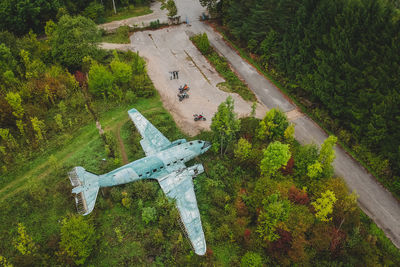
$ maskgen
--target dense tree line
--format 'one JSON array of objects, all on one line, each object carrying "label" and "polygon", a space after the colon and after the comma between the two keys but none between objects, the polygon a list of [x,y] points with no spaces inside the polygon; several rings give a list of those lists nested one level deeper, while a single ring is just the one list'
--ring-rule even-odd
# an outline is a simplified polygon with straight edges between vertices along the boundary
[{"label": "dense tree line", "polygon": [[113,10],[113,1],[115,2],[117,8],[121,8],[130,6],[146,4],[150,2],[149,0],[83,0],[76,1],[66,0],[2,0],[0,3],[0,31],[9,31],[19,36],[26,34],[31,30],[37,33],[42,33],[46,22],[49,20],[56,20],[66,14],[73,15],[83,15],[96,21],[97,22],[101,22],[106,10]]},{"label": "dense tree line", "polygon": [[400,77],[400,22],[399,11],[391,4],[397,1],[364,0],[360,1],[346,0],[308,0],[304,1],[288,0],[235,0],[231,1],[203,1],[219,12],[223,22],[235,38],[240,41],[259,63],[272,74],[277,73],[282,79],[287,88],[301,99],[305,98],[317,104],[313,109],[314,114],[334,131],[346,144],[350,146],[380,175],[390,177],[389,184],[400,185],[396,181],[400,173]]}]

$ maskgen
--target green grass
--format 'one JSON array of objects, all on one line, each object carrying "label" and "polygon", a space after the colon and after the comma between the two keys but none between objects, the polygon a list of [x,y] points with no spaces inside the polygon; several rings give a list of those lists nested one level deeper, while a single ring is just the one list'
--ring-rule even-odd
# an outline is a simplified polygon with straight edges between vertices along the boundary
[{"label": "green grass", "polygon": [[[225,58],[221,56],[210,46],[208,53],[203,53],[201,48],[199,50],[207,59],[220,75],[224,78],[226,82],[218,84],[218,87],[222,90],[228,92],[236,93],[240,95],[244,100],[249,101],[258,101],[255,95],[242,80],[240,80],[230,67],[229,64]],[[194,45],[198,48],[200,39],[196,36],[195,37],[190,38]]]},{"label": "green grass", "polygon": [[[2,235],[2,241],[0,245],[0,251],[4,251],[5,256],[13,253],[12,239],[15,233],[17,223],[23,222],[36,242],[43,244],[53,235],[58,235],[61,226],[59,221],[69,213],[75,214],[74,201],[71,196],[71,187],[67,175],[68,171],[75,166],[82,166],[89,171],[96,173],[102,173],[118,166],[111,164],[105,167],[102,159],[107,158],[102,140],[94,123],[90,122],[79,129],[62,145],[57,145],[57,139],[48,145],[51,149],[46,150],[41,155],[15,171],[8,174],[3,178],[10,182],[4,184],[0,190],[0,231]],[[152,98],[142,99],[132,105],[127,104],[109,105],[100,102],[96,104],[100,112],[100,121],[104,129],[115,134],[117,127],[121,127],[121,121],[125,129],[121,135],[125,145],[130,152],[131,158],[138,158],[144,155],[138,144],[136,150],[132,152],[128,142],[129,132],[133,128],[124,125],[133,124],[128,117],[127,111],[134,107],[140,111],[154,124],[169,130],[169,132],[179,132],[170,116],[163,108],[158,95]],[[168,118],[168,123],[163,122],[163,118]],[[168,134],[171,137],[183,134]],[[109,220],[105,213],[104,221]]]},{"label": "green grass", "polygon": [[102,42],[110,43],[123,44],[128,44],[130,43],[129,34],[121,34],[117,32],[115,33],[107,34],[102,36],[101,41]]},{"label": "green grass", "polygon": [[109,15],[105,17],[104,23],[108,23],[114,21],[126,19],[145,15],[150,14],[153,12],[150,8],[149,6],[135,6],[134,9],[127,9],[120,11],[117,12],[117,14],[113,14],[115,13],[113,12]]}]

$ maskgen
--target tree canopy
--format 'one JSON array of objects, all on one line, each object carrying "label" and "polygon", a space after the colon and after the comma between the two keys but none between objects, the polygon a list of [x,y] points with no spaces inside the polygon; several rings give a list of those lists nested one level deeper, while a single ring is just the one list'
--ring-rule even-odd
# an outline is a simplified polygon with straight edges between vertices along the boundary
[{"label": "tree canopy", "polygon": [[213,146],[215,149],[220,151],[221,155],[226,151],[226,149],[231,143],[240,129],[240,121],[237,117],[237,115],[234,111],[234,101],[230,95],[225,101],[220,104],[217,111],[212,119],[211,128],[214,134],[214,139]]},{"label": "tree canopy", "polygon": [[[234,0],[230,1],[219,1],[220,6],[218,10],[221,20],[237,43],[251,53],[256,62],[284,85],[290,93],[296,96],[298,100],[308,107],[311,113],[350,147],[354,149],[355,153],[378,174],[386,176],[386,182],[392,189],[396,185],[394,181],[400,176],[400,116],[400,63],[400,26],[398,1],[368,0],[309,0],[305,1],[285,0]],[[212,9],[217,1],[203,0],[202,3]],[[396,191],[400,194],[400,185]]]},{"label": "tree canopy", "polygon": [[55,60],[63,65],[72,69],[76,69],[82,65],[82,59],[86,56],[96,57],[98,50],[97,45],[100,39],[100,32],[94,22],[84,17],[80,16],[72,17],[68,15],[64,15],[54,27],[49,36],[49,42],[51,46],[51,53]]}]

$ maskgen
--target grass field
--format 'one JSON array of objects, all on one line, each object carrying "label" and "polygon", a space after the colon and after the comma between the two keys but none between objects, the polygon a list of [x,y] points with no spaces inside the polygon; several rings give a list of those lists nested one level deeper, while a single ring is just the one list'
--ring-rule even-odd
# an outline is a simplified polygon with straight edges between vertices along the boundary
[{"label": "grass field", "polygon": [[133,17],[141,16],[145,15],[150,14],[153,12],[150,8],[149,6],[135,6],[134,9],[127,9],[119,11],[115,15],[113,11],[110,11],[108,15],[105,18],[104,23],[108,23],[114,21],[126,19]]},{"label": "grass field", "polygon": [[[3,177],[0,189],[0,230],[3,239],[0,245],[0,249],[6,256],[12,249],[12,237],[17,223],[23,222],[36,242],[41,243],[59,232],[61,219],[70,213],[75,213],[75,207],[71,192],[71,186],[67,176],[68,171],[75,166],[82,166],[89,171],[100,174],[110,170],[122,164],[121,154],[118,150],[119,158],[116,162],[104,162],[103,159],[107,157],[102,140],[94,123],[89,123],[70,135],[65,135],[50,143],[47,150],[43,151],[40,156],[29,162],[24,162],[21,167]],[[167,137],[172,138],[177,136],[182,137],[175,125],[171,116],[163,108],[158,96],[147,99],[141,99],[133,105],[121,104],[108,106],[101,102],[97,105],[100,110],[100,121],[104,129],[111,132],[117,140],[116,134],[120,129],[121,137],[128,152],[128,160],[134,160],[145,155],[137,141],[133,150],[132,145],[132,137],[139,142],[140,138],[128,116],[127,111],[133,107],[137,109],[153,123],[163,129]]]}]

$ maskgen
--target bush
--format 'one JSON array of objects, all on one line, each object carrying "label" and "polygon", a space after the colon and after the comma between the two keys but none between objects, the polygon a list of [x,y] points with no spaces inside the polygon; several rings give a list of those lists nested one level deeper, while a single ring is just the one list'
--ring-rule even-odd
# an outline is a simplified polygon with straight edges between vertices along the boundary
[{"label": "bush", "polygon": [[84,264],[87,258],[91,253],[95,244],[97,239],[94,226],[82,216],[77,215],[73,215],[68,218],[63,219],[63,224],[61,228],[61,236],[60,247],[62,251],[61,253],[65,252],[66,254],[74,259],[75,263],[79,265]]},{"label": "bush", "polygon": [[206,55],[210,53],[211,52],[210,45],[207,34],[205,33],[201,34],[200,34],[193,37],[193,41],[197,44],[196,45],[201,53]]},{"label": "bush", "polygon": [[89,73],[89,82],[88,80],[89,88],[90,92],[97,96],[101,96],[102,95],[104,96],[109,94],[112,92],[113,86],[114,77],[112,73],[107,70],[105,66],[96,63],[91,66]]},{"label": "bush", "polygon": [[262,258],[258,253],[254,252],[246,252],[246,254],[242,257],[240,266],[243,267],[258,267],[263,266],[262,259]]},{"label": "bush", "polygon": [[156,210],[154,207],[144,207],[142,211],[142,219],[143,221],[146,225],[152,222],[156,221],[157,217]]},{"label": "bush", "polygon": [[135,93],[129,90],[129,91],[126,92],[125,97],[124,99],[126,103],[130,104],[134,104],[138,99],[138,98]]},{"label": "bush", "polygon": [[159,28],[160,27],[160,23],[158,19],[155,21],[151,21],[150,24],[150,28],[155,29]]}]

